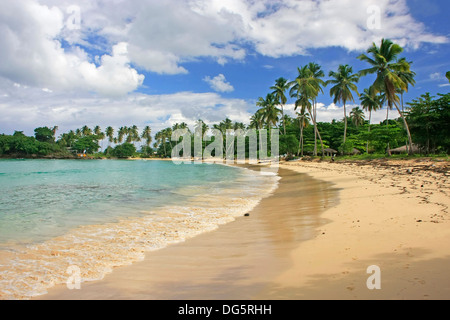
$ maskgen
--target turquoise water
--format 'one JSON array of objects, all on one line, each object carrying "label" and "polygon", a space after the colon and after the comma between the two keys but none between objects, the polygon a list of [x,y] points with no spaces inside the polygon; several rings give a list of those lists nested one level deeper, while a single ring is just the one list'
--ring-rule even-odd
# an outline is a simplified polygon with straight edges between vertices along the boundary
[{"label": "turquoise water", "polygon": [[167,205],[181,204],[189,197],[182,189],[190,186],[195,192],[195,187],[206,186],[215,188],[232,184],[241,171],[229,167],[205,164],[197,165],[176,165],[169,161],[87,161],[65,160],[1,160],[0,165],[0,244],[8,242],[29,243],[43,241],[62,234],[75,227],[116,221],[121,218],[138,216],[150,210]]},{"label": "turquoise water", "polygon": [[251,210],[276,187],[278,178],[273,172],[261,173],[244,169],[210,164],[187,164],[177,165],[169,161],[23,160],[0,160],[0,299],[25,299],[46,293],[47,289],[57,284],[64,284],[68,279],[68,268],[74,267],[80,271],[81,282],[101,279],[115,268],[142,260],[147,252],[163,248],[168,245],[186,240],[202,233],[214,230],[223,224],[233,221]]}]

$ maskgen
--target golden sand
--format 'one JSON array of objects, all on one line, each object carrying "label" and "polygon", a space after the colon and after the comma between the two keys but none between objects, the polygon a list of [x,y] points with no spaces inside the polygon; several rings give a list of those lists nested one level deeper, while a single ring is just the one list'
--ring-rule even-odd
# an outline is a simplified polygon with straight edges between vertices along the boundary
[{"label": "golden sand", "polygon": [[[209,233],[146,255],[144,261],[115,270],[100,281],[83,283],[81,290],[69,290],[64,286],[56,287],[41,299],[450,299],[450,264],[449,173],[447,163],[421,162],[319,163],[297,162],[282,164],[279,172],[281,177],[279,187],[272,196],[263,200],[250,214]],[[380,267],[381,290],[369,290],[366,284],[368,277],[367,268],[374,265]]]}]

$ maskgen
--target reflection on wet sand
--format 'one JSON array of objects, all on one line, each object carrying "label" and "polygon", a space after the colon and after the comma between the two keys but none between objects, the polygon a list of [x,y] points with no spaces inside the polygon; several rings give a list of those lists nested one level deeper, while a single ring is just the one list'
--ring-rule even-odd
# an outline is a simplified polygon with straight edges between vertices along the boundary
[{"label": "reflection on wet sand", "polygon": [[[69,290],[64,286],[56,287],[40,299],[245,299],[260,298],[261,292],[271,292],[272,279],[290,265],[289,253],[302,241],[315,236],[319,226],[327,222],[320,218],[321,212],[337,203],[337,191],[332,185],[289,170],[279,169],[281,178],[278,188],[272,196],[264,199],[250,212],[250,216],[239,218],[234,222],[221,226],[218,230],[197,236],[183,243],[172,245],[164,249],[147,254],[145,260],[126,267],[116,269],[101,281],[83,283],[81,290]],[[257,166],[250,169],[260,170]]]}]

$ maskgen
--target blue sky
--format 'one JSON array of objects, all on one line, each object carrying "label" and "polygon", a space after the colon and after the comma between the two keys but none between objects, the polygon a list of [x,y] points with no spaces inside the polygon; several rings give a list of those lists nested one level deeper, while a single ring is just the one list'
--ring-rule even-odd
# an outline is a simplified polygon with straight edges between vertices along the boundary
[{"label": "blue sky", "polygon": [[[160,0],[112,1],[88,0],[5,0],[0,3],[0,33],[3,38],[0,55],[0,133],[11,133],[16,129],[32,135],[34,127],[59,125],[61,132],[87,125],[94,126],[152,125],[153,132],[182,121],[192,125],[199,117],[211,124],[227,117],[245,123],[256,109],[255,102],[260,96],[265,96],[278,77],[294,80],[299,66],[312,62],[320,64],[327,75],[341,64],[351,64],[356,72],[367,66],[355,58],[367,49],[373,41],[378,42],[383,38],[390,38],[406,48],[402,56],[412,61],[417,83],[404,98],[408,101],[426,92],[434,94],[448,92],[450,87],[444,75],[450,68],[450,24],[446,15],[450,10],[450,3],[446,0],[337,0],[333,1],[313,0],[256,1],[242,0]],[[326,88],[325,94],[319,97],[319,122],[343,118],[342,106],[334,106]],[[373,77],[362,78],[358,88],[361,92],[373,82]],[[375,122],[383,119],[385,111],[374,115]],[[369,21],[375,21],[379,24],[370,29]],[[292,105],[285,108],[291,113]]]}]

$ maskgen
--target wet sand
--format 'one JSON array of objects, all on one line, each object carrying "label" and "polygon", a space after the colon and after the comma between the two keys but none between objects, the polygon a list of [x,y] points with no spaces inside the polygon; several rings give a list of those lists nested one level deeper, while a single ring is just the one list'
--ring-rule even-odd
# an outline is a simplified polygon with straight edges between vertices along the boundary
[{"label": "wet sand", "polygon": [[319,228],[329,222],[321,217],[321,213],[338,203],[338,191],[329,183],[290,170],[280,169],[279,173],[281,177],[278,188],[273,195],[265,199],[246,217],[239,218],[235,221],[222,226],[218,230],[200,235],[185,242],[173,245],[147,254],[145,260],[129,266],[117,268],[102,280],[82,283],[80,290],[68,290],[66,286],[60,285],[50,289],[48,294],[36,298],[39,299],[157,299],[258,299],[270,296],[279,290],[273,280],[292,265],[290,254],[301,242],[316,237]]},{"label": "wet sand", "polygon": [[[448,162],[438,163],[430,161],[375,161],[371,162],[328,163],[296,162],[281,164],[279,173],[282,178],[278,188],[271,197],[264,199],[250,214],[211,232],[147,255],[145,261],[118,269],[101,281],[82,284],[82,289],[69,291],[63,286],[56,287],[40,299],[310,299],[414,299],[450,299],[450,174]],[[374,265],[380,268],[380,290],[369,290],[367,286],[368,267]]]}]

